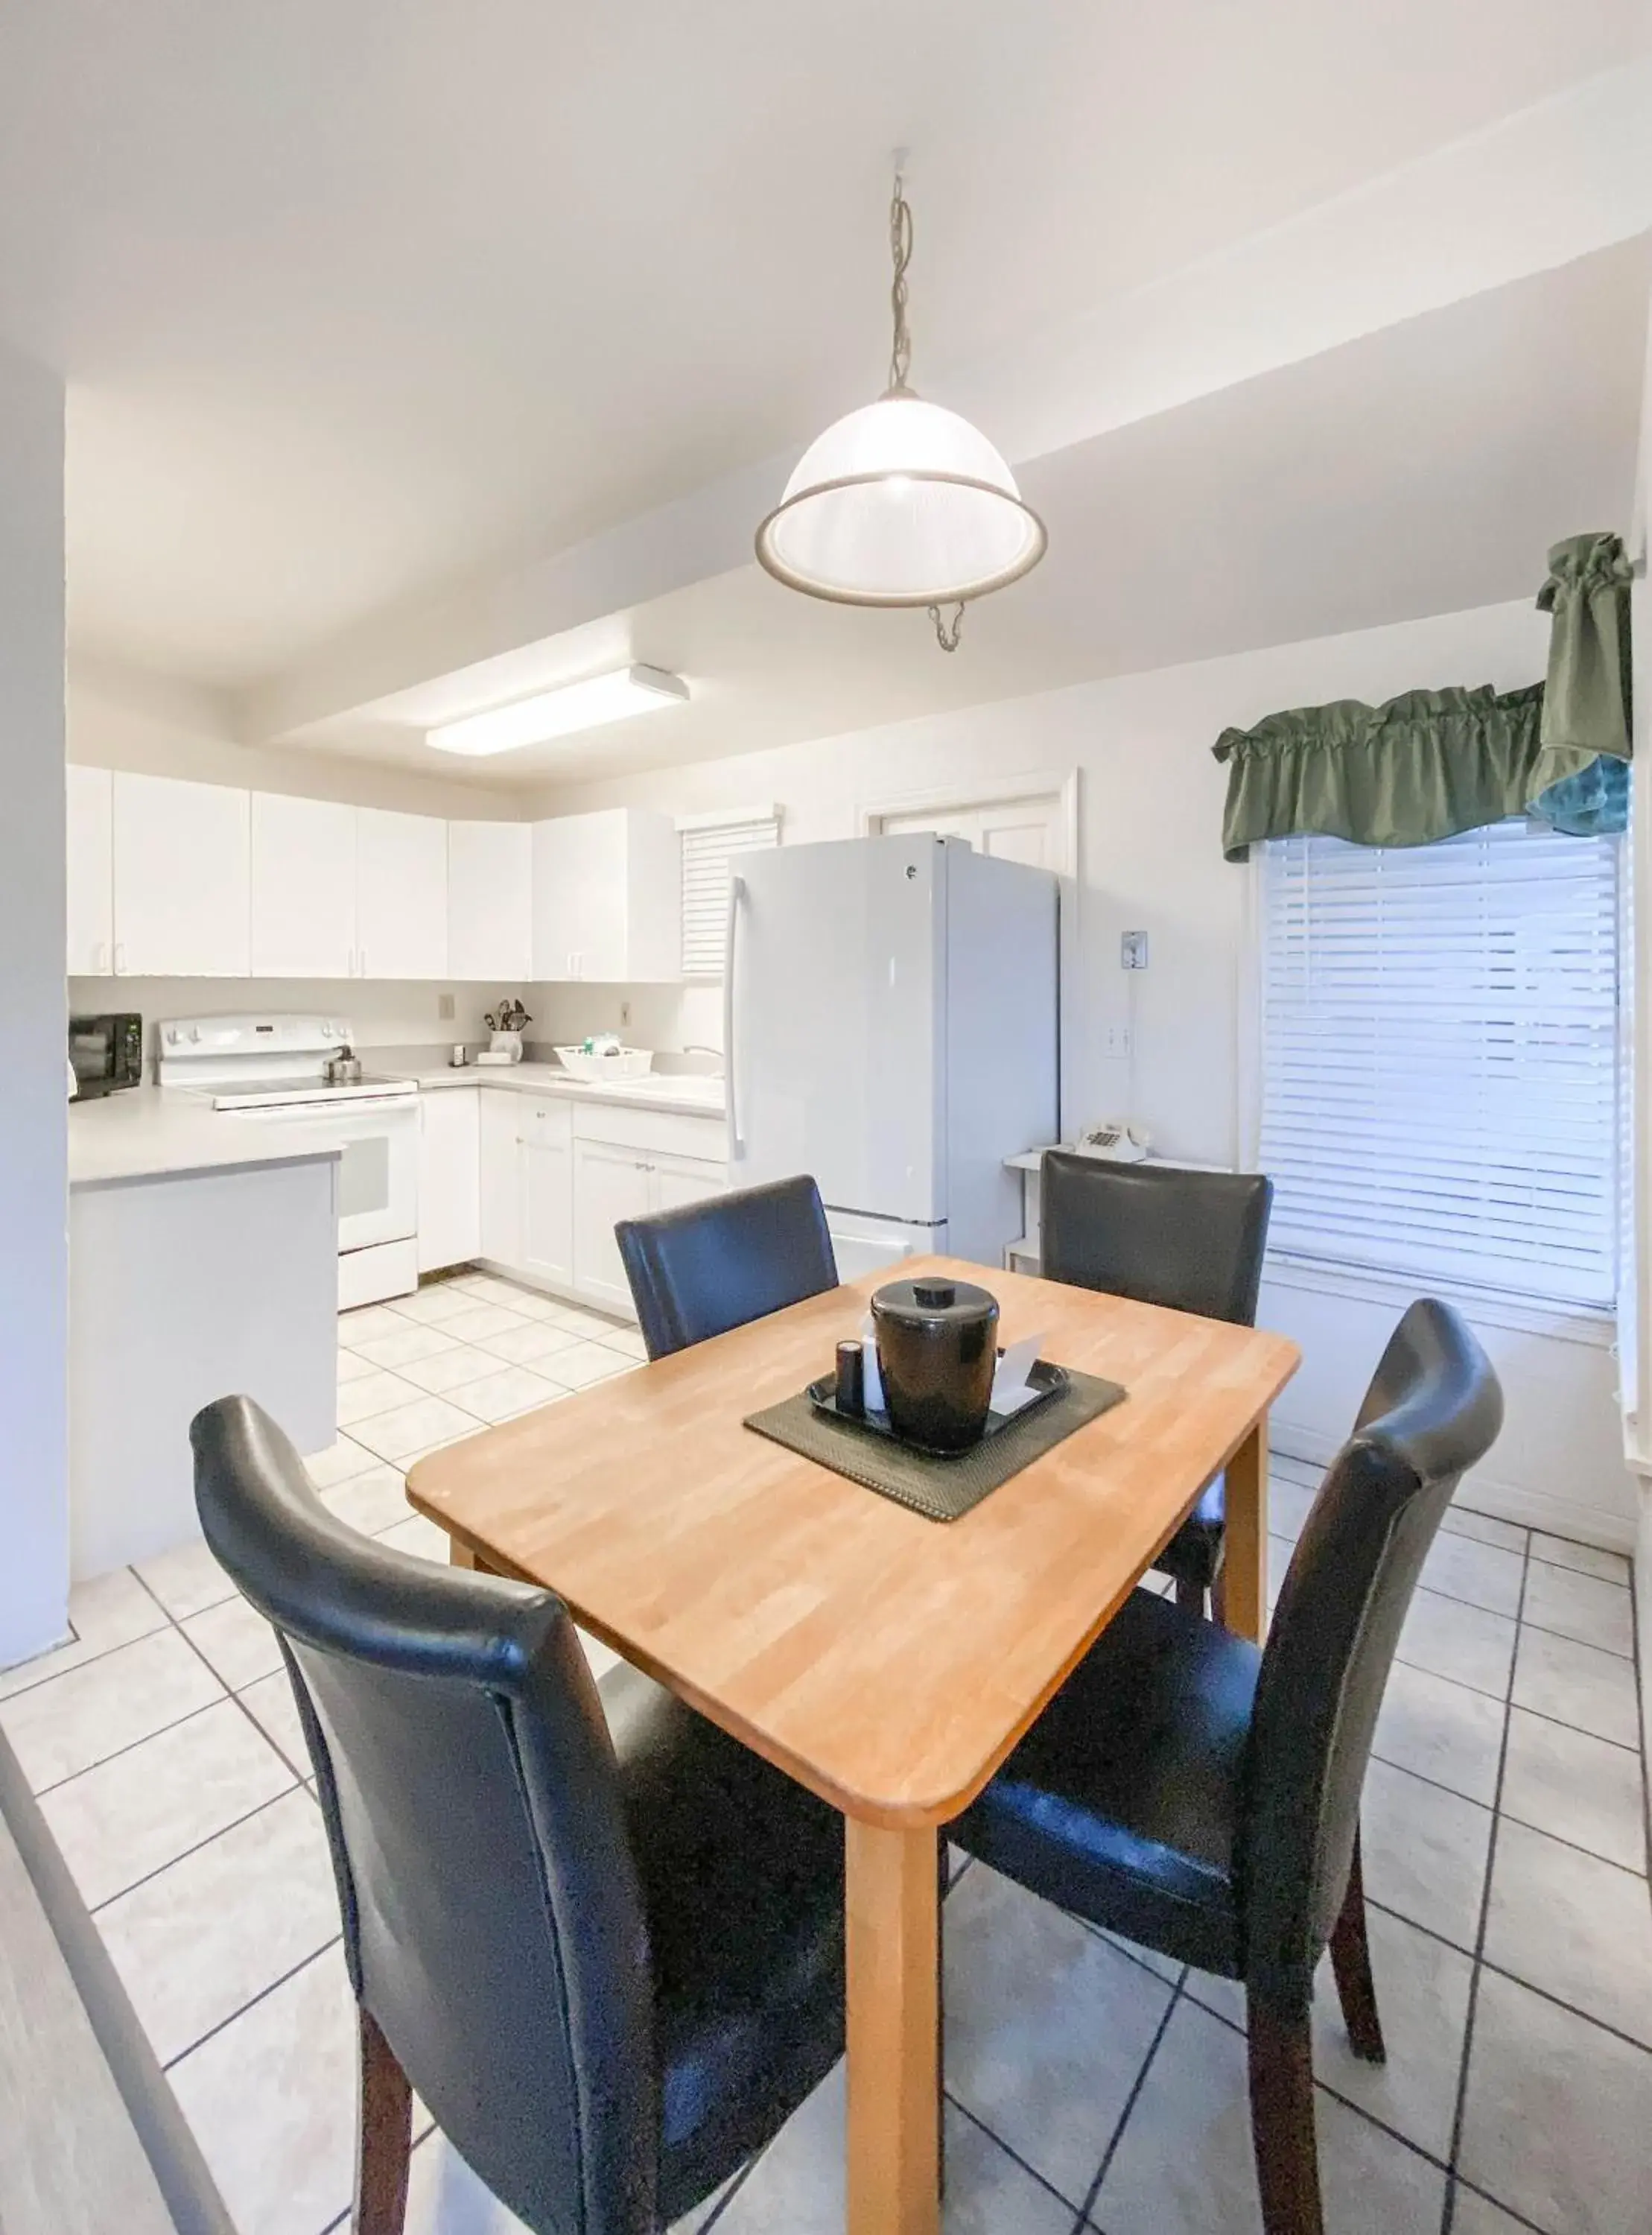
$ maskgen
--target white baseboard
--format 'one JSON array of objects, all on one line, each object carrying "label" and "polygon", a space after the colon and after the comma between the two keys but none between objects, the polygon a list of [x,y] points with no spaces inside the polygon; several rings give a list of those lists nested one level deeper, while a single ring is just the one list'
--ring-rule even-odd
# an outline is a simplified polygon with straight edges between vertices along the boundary
[{"label": "white baseboard", "polygon": [[[1636,1552],[1636,1522],[1631,1514],[1562,1498],[1475,1470],[1466,1479],[1458,1494],[1459,1502],[1469,1509],[1579,1543],[1627,1554]],[[1327,1465],[1340,1447],[1340,1440],[1275,1414],[1270,1424],[1270,1446],[1277,1452],[1321,1467]],[[1652,1536],[1652,1524],[1642,1518],[1641,1532],[1643,1542]],[[1652,1566],[1642,1571],[1652,1583]],[[1644,1557],[1652,1559],[1652,1544]]]}]

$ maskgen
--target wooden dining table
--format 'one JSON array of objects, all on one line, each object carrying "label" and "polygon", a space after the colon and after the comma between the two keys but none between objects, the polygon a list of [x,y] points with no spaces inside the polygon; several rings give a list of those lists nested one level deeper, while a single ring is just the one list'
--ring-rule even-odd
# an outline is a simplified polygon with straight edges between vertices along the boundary
[{"label": "wooden dining table", "polygon": [[1225,1621],[1240,1635],[1260,1638],[1265,1606],[1267,1413],[1300,1357],[1282,1336],[954,1260],[932,1257],[900,1269],[982,1281],[999,1298],[1004,1344],[1041,1332],[1041,1356],[1121,1383],[1126,1399],[1028,1465],[957,1522],[936,1523],[743,1426],[743,1418],[830,1371],[837,1340],[858,1333],[876,1277],[853,1281],[428,1455],[408,1474],[410,1502],[448,1534],[456,1560],[552,1589],[587,1630],[841,1812],[846,1831],[847,2219],[852,2235],[935,2235],[938,2227],[937,1832],[977,1794],[1141,1577],[1213,1476],[1226,1469]]}]

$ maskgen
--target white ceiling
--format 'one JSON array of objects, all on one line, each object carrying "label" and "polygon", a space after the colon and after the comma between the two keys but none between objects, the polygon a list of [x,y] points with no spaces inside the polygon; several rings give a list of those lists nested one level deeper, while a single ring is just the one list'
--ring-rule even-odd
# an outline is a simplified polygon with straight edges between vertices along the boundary
[{"label": "white ceiling", "polygon": [[[310,727],[294,742],[508,786],[693,761],[1226,652],[1535,594],[1546,547],[1582,523],[1620,521],[1633,475],[1652,246],[1645,238],[1420,318],[1033,462],[1020,480],[1050,527],[1052,560],[1021,584],[968,610],[961,652],[943,655],[922,613],[852,610],[794,596],[752,564]],[[689,678],[693,703],[498,758],[460,763],[426,748],[424,729],[480,704],[499,703],[637,659]]]},{"label": "white ceiling", "polygon": [[[550,552],[793,444],[878,386],[885,353],[886,151],[913,145],[915,371],[919,383],[1283,220],[1629,57],[1648,42],[1642,0],[1385,0],[1340,9],[1316,0],[1159,0],[1157,6],[944,0],[638,0],[601,10],[565,0],[59,0],[0,10],[0,336],[62,368],[69,379],[71,637],[83,651],[218,685],[270,678],[365,617],[513,554]],[[1264,495],[1208,431],[1249,408],[1239,392],[1165,419],[1182,430],[1164,451],[1151,423],[1045,491],[1061,562],[968,620],[975,669],[947,669],[903,618],[833,614],[740,574],[695,586],[650,612],[651,658],[707,674],[704,737],[759,718],[763,675],[836,724],[843,706],[1048,684],[1073,659],[1113,664],[1135,639],[1133,538],[1156,520],[1201,533],[1171,572],[1179,594],[1217,601],[1228,634],[1261,626],[1233,528]],[[1503,571],[1524,582],[1547,468],[1510,446],[1566,371],[1544,334],[1485,428],[1466,409],[1440,461],[1475,482],[1474,514],[1528,539]],[[1363,461],[1326,455],[1294,495],[1356,580],[1361,511],[1383,495],[1382,449]],[[1342,444],[1383,403],[1351,352],[1308,381],[1300,403]],[[1498,495],[1499,470],[1538,485]]]}]

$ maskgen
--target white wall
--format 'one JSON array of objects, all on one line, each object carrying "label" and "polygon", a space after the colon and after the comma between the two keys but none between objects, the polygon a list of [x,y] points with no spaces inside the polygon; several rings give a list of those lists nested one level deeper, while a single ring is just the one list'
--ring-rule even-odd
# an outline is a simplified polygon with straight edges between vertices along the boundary
[{"label": "white wall", "polygon": [[515,819],[520,804],[511,794],[365,761],[342,759],[329,753],[243,746],[231,735],[226,712],[212,693],[167,680],[76,660],[69,672],[66,757],[73,763],[458,819]]},{"label": "white wall", "polygon": [[7,866],[0,885],[0,1045],[6,1051],[0,1113],[0,1667],[42,1649],[66,1635],[68,1576],[67,1398],[67,1200],[64,1078],[64,707],[63,392],[59,380],[0,348],[0,764]]},{"label": "white wall", "polygon": [[[976,784],[1081,779],[1080,886],[1065,1034],[1070,1059],[1068,1130],[1096,1115],[1126,1114],[1150,1127],[1161,1153],[1230,1165],[1242,1156],[1249,871],[1223,862],[1219,831],[1226,777],[1209,750],[1220,732],[1284,707],[1349,696],[1376,701],[1407,688],[1485,682],[1508,689],[1543,675],[1548,624],[1525,601],[1232,657],[656,774],[541,791],[530,803],[536,814],[633,803],[681,814],[780,802],[786,843],[855,836],[867,811],[956,785],[961,798]],[[1628,1542],[1634,1504],[1622,1457],[1614,1359],[1603,1345],[1480,1320],[1481,1330],[1505,1378],[1510,1424],[1476,1488],[1479,1503],[1599,1541]],[[1275,1416],[1279,1445],[1316,1458],[1342,1439],[1404,1298],[1315,1294],[1269,1283],[1263,1317],[1302,1342],[1307,1362]],[[631,1004],[630,1038],[661,1047],[721,1039],[720,1000],[714,989],[538,986],[528,996],[536,1039],[565,1039],[618,1024],[621,1002]],[[1149,932],[1151,966],[1144,974],[1120,971],[1118,938],[1128,927]],[[1106,1027],[1129,1021],[1134,1046],[1127,1061],[1102,1053]]]}]

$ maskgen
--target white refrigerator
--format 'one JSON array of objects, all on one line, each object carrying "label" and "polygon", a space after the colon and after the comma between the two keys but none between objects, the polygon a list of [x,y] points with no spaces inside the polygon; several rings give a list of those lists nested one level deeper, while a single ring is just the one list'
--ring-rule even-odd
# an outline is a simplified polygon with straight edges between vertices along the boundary
[{"label": "white refrigerator", "polygon": [[962,841],[924,834],[779,848],[744,858],[731,887],[725,1001],[730,1184],[739,1188],[806,1172],[818,1181],[844,1278],[877,1270],[911,1254],[944,1251],[996,1268],[1021,1225],[1020,1176],[1005,1170],[1003,1158],[1058,1138],[1058,886],[1051,872],[984,856]]}]

